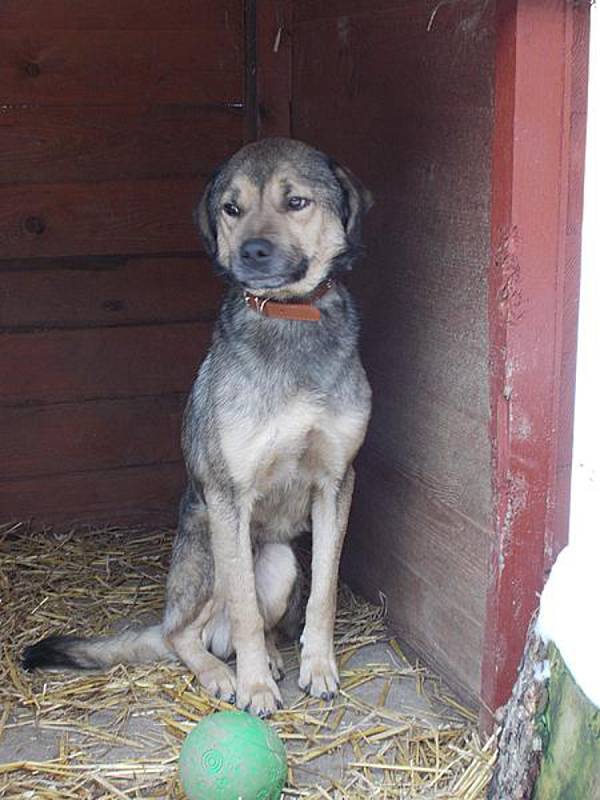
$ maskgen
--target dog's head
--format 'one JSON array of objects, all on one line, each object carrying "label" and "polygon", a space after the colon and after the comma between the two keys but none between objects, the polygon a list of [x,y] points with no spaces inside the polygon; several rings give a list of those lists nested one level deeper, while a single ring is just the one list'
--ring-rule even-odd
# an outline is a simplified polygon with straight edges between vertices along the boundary
[{"label": "dog's head", "polygon": [[315,149],[292,139],[265,139],[242,148],[219,169],[207,186],[196,213],[197,222],[207,250],[217,268],[234,282],[258,294],[299,296],[310,292],[333,273],[349,268],[361,247],[361,219],[372,203],[370,194],[352,173]]}]

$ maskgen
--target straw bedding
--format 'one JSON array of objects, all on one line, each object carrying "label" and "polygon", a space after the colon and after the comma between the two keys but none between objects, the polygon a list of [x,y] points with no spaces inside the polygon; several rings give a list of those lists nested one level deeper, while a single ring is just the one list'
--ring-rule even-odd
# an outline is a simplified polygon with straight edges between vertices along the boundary
[{"label": "straw bedding", "polygon": [[[173,532],[109,529],[60,533],[19,524],[0,529],[0,586],[2,614],[0,684],[0,797],[13,799],[68,800],[72,798],[184,798],[177,780],[177,755],[184,735],[199,719],[227,705],[205,695],[182,666],[170,664],[115,668],[105,674],[41,673],[29,676],[19,668],[19,655],[24,645],[52,632],[106,633],[125,618],[132,624],[159,618]],[[331,704],[305,697],[295,686],[298,653],[294,645],[284,651],[287,677],[282,691],[288,707],[271,720],[287,746],[290,768],[285,798],[399,800],[406,798],[478,800],[484,797],[495,758],[494,741],[480,742],[473,714],[460,706],[422,665],[406,659],[398,643],[385,631],[384,608],[373,607],[342,589],[336,631],[336,647],[341,669],[342,692]]]}]

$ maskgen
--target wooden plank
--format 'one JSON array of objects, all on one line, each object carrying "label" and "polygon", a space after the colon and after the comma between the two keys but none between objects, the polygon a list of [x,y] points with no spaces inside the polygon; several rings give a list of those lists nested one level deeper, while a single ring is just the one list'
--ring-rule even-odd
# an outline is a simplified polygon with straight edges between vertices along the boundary
[{"label": "wooden plank", "polygon": [[55,261],[35,260],[27,263],[28,269],[1,269],[14,262],[0,262],[0,331],[15,332],[36,328],[41,329],[177,322],[214,319],[224,291],[223,283],[215,276],[207,258],[200,254],[194,257],[114,258]]},{"label": "wooden plank", "polygon": [[245,101],[244,106],[245,116],[244,141],[251,142],[257,139],[258,111],[257,98],[257,0],[245,0],[244,4],[245,50]]},{"label": "wooden plank", "polygon": [[10,480],[0,479],[0,522],[33,519],[36,524],[97,523],[105,521],[112,525],[125,524],[172,524],[176,521],[179,498],[185,484],[184,464],[179,460],[174,463],[167,463],[47,476],[19,478]]},{"label": "wooden plank", "polygon": [[569,198],[581,193],[581,170],[571,168],[581,157],[583,136],[571,137],[571,102],[580,113],[586,80],[585,55],[589,38],[589,5],[564,2],[540,5],[518,0],[501,0],[497,5],[495,136],[493,146],[492,217],[493,258],[490,271],[489,318],[490,322],[492,409],[490,435],[493,446],[495,533],[488,593],[487,623],[482,677],[484,702],[491,711],[507,701],[516,675],[526,631],[548,568],[566,538],[566,514],[555,507],[566,502],[565,471],[559,478],[559,465],[568,461],[572,415],[572,386],[565,397],[560,386],[571,370],[576,314],[564,301],[576,293],[579,262],[578,246],[569,248],[569,232],[580,230],[581,211],[569,215]]},{"label": "wooden plank", "polygon": [[[368,3],[363,0],[328,0],[327,4],[318,0],[302,0],[301,4],[296,2],[294,9],[294,25],[306,21],[313,21],[331,18],[343,20],[363,16],[373,16],[388,13],[396,13],[400,11],[409,14],[413,19],[417,15],[424,14],[427,23],[437,3],[420,3],[421,8],[416,7],[409,2],[399,4],[397,0],[372,0]],[[377,24],[385,24],[385,21],[380,19]]]},{"label": "wooden plank", "polygon": [[212,324],[202,322],[165,325],[45,331],[37,333],[4,335],[3,357],[0,362],[0,405],[17,406],[84,400],[94,398],[160,394],[168,392],[186,392],[190,389],[197,369],[208,348]]},{"label": "wooden plank", "polygon": [[44,183],[123,180],[132,178],[193,177],[211,174],[216,165],[241,146],[243,134],[243,114],[234,110],[172,105],[164,106],[133,105],[125,107],[106,106],[68,107],[33,107],[20,105],[4,108],[0,118],[0,183]]},{"label": "wooden plank", "polygon": [[224,28],[241,29],[243,14],[243,0],[203,0],[197,3],[186,0],[161,0],[160,4],[144,0],[119,0],[108,5],[105,0],[29,0],[25,3],[20,0],[3,0],[0,10],[0,27],[4,30],[49,30],[53,29],[80,30],[187,30],[194,27],[205,31]]},{"label": "wooden plank", "polygon": [[21,185],[0,187],[0,255],[4,258],[27,258],[78,255],[127,253],[171,253],[196,251],[200,248],[199,237],[192,221],[192,212],[199,199],[203,186],[203,180],[166,179],[154,180],[93,183]]},{"label": "wooden plank", "polygon": [[[358,462],[358,484],[353,508],[345,566],[352,583],[377,602],[379,590],[384,592],[394,630],[447,679],[466,701],[477,704],[485,614],[485,591],[489,547],[488,532],[481,529],[479,521],[466,516],[463,499],[464,487],[475,484],[473,470],[461,460],[451,474],[441,476],[425,473],[423,464],[405,466],[396,459],[390,464],[388,448],[372,444],[373,436]],[[424,441],[422,451],[427,459],[430,450]],[[479,517],[485,520],[485,511],[479,510]],[[438,437],[448,439],[447,430]],[[461,481],[463,465],[466,473]]]},{"label": "wooden plank", "polygon": [[256,71],[257,131],[258,137],[273,136],[289,136],[291,131],[292,63],[292,3],[288,0],[264,0],[257,5],[256,22],[256,46],[257,60]]},{"label": "wooden plank", "polygon": [[352,513],[349,538],[345,548],[344,577],[374,602],[381,602],[380,591],[385,595],[391,627],[432,666],[438,670],[466,702],[477,706],[479,701],[480,661],[472,655],[481,652],[484,633],[485,586],[488,550],[487,538],[473,536],[473,522],[464,517],[459,507],[449,508],[424,481],[404,475],[400,477],[369,449],[358,461],[357,470],[358,479]]},{"label": "wooden plank", "polygon": [[[381,531],[382,545],[387,556],[382,566],[392,575],[400,562],[423,581],[437,588],[444,605],[460,611],[475,626],[483,630],[488,556],[488,531],[482,536],[473,535],[478,522],[465,514],[459,494],[450,499],[445,487],[431,474],[417,474],[397,463],[390,465],[386,451],[371,445],[359,459],[358,465],[364,477],[356,494],[356,514],[373,529]],[[420,609],[407,609],[407,619],[414,620],[414,615],[422,613]],[[396,587],[397,595],[404,595],[405,588]],[[456,650],[462,648],[462,643],[457,641],[452,644]],[[422,631],[427,633],[427,624],[420,620]],[[451,475],[447,479],[450,483],[457,475]],[[383,546],[387,538],[389,547]],[[368,511],[365,503],[369,499]]]},{"label": "wooden plank", "polygon": [[205,33],[201,30],[123,31],[119,30],[99,31],[42,30],[12,31],[0,29],[0,81],[3,105],[33,104],[39,106],[74,105],[109,105],[139,103],[195,104],[208,103],[242,103],[244,90],[243,57],[243,41],[239,26],[235,28],[222,27]]},{"label": "wooden plank", "polygon": [[492,122],[493,18],[490,6],[469,0],[440,7],[430,31],[426,28],[438,2],[352,2],[334,18],[329,4],[312,4],[295,4],[292,129],[294,136],[319,146],[355,171],[375,195],[375,206],[366,220],[367,258],[355,268],[350,280],[363,315],[361,350],[374,392],[374,410],[365,447],[356,467],[358,476],[345,569],[353,583],[376,600],[379,590],[386,595],[391,620],[409,644],[442,670],[444,677],[472,700],[480,695],[482,639],[485,622],[488,556],[492,531],[488,380],[487,275],[489,251],[489,165]]},{"label": "wooden plank", "polygon": [[15,479],[27,476],[42,476],[177,461],[180,457],[180,433],[185,394],[93,400],[81,403],[61,403],[36,407],[4,408],[0,420],[0,460],[3,465],[3,479]]},{"label": "wooden plank", "polygon": [[[477,67],[493,34],[493,24],[488,8],[478,0],[463,0],[458,8],[449,4],[440,9],[431,30],[427,30],[428,22],[438,3],[433,0],[396,4],[395,9],[383,15],[371,14],[370,5],[362,1],[363,15],[343,13],[341,17],[294,20],[293,74],[294,98],[292,128],[296,136],[296,126],[304,127],[303,117],[319,122],[312,115],[311,107],[321,104],[320,111],[330,119],[354,112],[359,117],[358,107],[362,108],[364,123],[370,122],[369,131],[380,141],[390,116],[400,129],[410,125],[414,113],[434,113],[438,109],[489,109],[489,76]],[[339,133],[340,143],[356,135],[347,128]],[[395,150],[395,139],[388,139],[386,152]],[[447,69],[437,69],[441,60],[448,60]],[[321,103],[326,93],[329,103]],[[371,145],[370,153],[377,150]],[[377,86],[372,85],[376,76]]]}]

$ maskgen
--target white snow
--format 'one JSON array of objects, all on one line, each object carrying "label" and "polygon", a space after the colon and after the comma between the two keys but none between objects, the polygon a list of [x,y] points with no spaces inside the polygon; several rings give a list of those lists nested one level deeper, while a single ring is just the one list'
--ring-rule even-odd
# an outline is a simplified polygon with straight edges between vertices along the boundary
[{"label": "white snow", "polygon": [[534,668],[534,680],[541,682],[546,682],[550,677],[551,672],[551,668],[550,661],[547,659],[540,664],[536,664]]},{"label": "white snow", "polygon": [[541,597],[538,631],[545,641],[553,641],[558,648],[564,661],[577,684],[592,702],[600,709],[600,541],[597,534],[600,529],[600,520],[592,519],[588,522],[594,529],[592,537],[583,537],[576,543],[571,543],[559,554]]}]

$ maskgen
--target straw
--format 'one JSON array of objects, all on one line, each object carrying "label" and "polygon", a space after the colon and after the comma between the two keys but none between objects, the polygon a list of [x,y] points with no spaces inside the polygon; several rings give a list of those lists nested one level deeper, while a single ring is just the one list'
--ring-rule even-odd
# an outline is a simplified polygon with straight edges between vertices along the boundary
[{"label": "straw", "polygon": [[[173,532],[112,528],[58,532],[16,524],[0,529],[0,592],[3,648],[0,669],[0,752],[11,753],[11,744],[29,733],[57,738],[51,758],[27,754],[22,745],[17,756],[0,764],[0,798],[47,800],[184,798],[177,776],[177,760],[183,737],[201,718],[229,706],[203,693],[185,667],[175,663],[116,667],[105,673],[23,673],[18,662],[24,646],[50,633],[106,634],[126,617],[130,624],[159,619],[164,599],[164,585]],[[286,745],[290,769],[284,797],[312,800],[419,800],[483,800],[495,759],[495,742],[479,740],[473,711],[462,706],[421,663],[413,664],[386,631],[383,607],[372,606],[342,588],[336,625],[336,644],[343,690],[333,702],[322,702],[297,693],[271,721]],[[287,674],[297,672],[298,648],[290,645],[283,653]],[[372,652],[381,660],[370,663]]]}]

